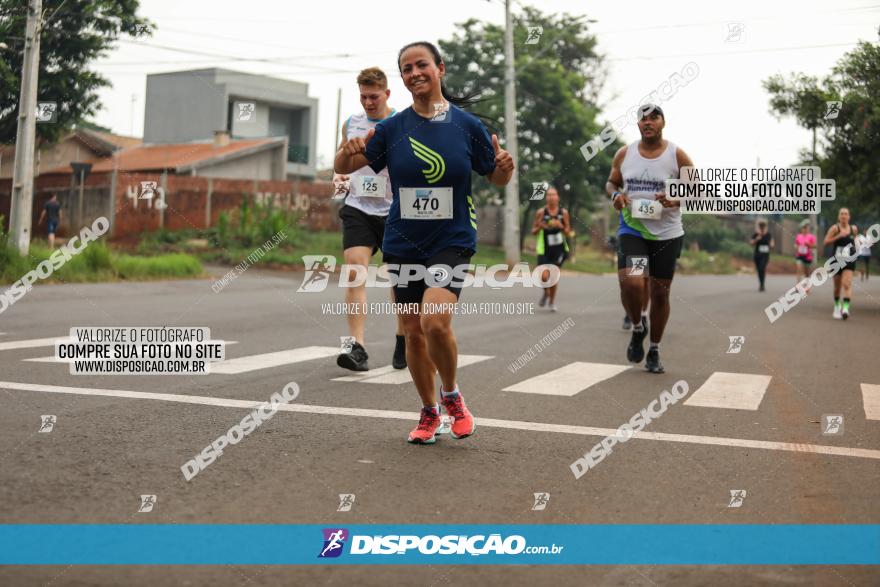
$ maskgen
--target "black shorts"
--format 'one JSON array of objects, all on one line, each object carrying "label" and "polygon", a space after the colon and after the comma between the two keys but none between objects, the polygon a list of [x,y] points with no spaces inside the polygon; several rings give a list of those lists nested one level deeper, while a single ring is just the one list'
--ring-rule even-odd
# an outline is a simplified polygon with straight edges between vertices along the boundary
[{"label": "black shorts", "polygon": [[[475,251],[468,248],[455,247],[443,250],[426,259],[410,258],[399,257],[394,255],[384,255],[384,262],[398,267],[389,267],[389,273],[400,276],[400,265],[414,265],[429,268],[439,265],[445,265],[444,270],[450,270],[459,265],[468,265]],[[424,279],[412,280],[405,285],[399,284],[394,286],[395,301],[400,304],[422,303],[425,290],[429,287],[441,287],[450,291],[459,299],[462,287],[462,283],[454,278],[445,285],[429,285]],[[437,276],[437,282],[444,282],[442,276]]]},{"label": "black shorts", "polygon": [[812,261],[802,256],[797,256],[795,260],[801,263],[806,267],[809,268],[812,263]]},{"label": "black shorts", "polygon": [[855,259],[854,261],[847,263],[841,264],[840,266],[840,270],[841,272],[847,270],[855,272],[857,269],[857,262]]},{"label": "black shorts", "polygon": [[565,250],[564,244],[559,246],[547,247],[544,254],[538,255],[537,262],[538,265],[542,265],[547,264],[561,267],[566,259],[568,258],[568,254]]},{"label": "black shorts", "polygon": [[618,254],[618,269],[626,269],[632,267],[634,262],[633,258],[647,258],[647,267],[644,275],[659,279],[672,279],[675,272],[677,260],[680,256],[683,243],[683,236],[665,240],[650,240],[630,234],[619,235]]},{"label": "black shorts", "polygon": [[371,247],[373,255],[380,249],[384,238],[385,217],[367,214],[360,210],[348,205],[343,205],[338,212],[343,224],[343,249],[359,246]]}]

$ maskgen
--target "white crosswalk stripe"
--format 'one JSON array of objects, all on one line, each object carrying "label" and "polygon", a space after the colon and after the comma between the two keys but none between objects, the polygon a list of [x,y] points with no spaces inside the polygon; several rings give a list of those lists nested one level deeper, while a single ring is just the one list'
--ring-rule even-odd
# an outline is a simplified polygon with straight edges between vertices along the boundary
[{"label": "white crosswalk stripe", "polygon": [[714,372],[683,404],[688,406],[748,410],[754,411],[758,409],[772,377],[768,375],[764,375],[718,372]]},{"label": "white crosswalk stripe", "polygon": [[870,420],[880,420],[880,385],[862,383],[861,388],[863,401],[863,405],[866,418]]},{"label": "white crosswalk stripe", "polygon": [[57,337],[52,337],[36,339],[30,339],[4,342],[0,343],[0,351],[42,347],[49,346],[54,346],[56,341],[65,341],[70,340],[68,336],[61,336]]},{"label": "white crosswalk stripe", "polygon": [[565,366],[525,380],[519,383],[507,387],[502,390],[504,391],[550,395],[573,396],[598,383],[629,369],[629,366],[586,362],[573,362]]},{"label": "white crosswalk stripe", "polygon": [[[407,383],[411,383],[412,379],[408,369],[396,370],[391,366],[386,366],[381,368],[357,374],[334,378],[334,381],[354,382],[396,385]],[[458,356],[458,369],[463,367],[481,362],[494,358],[494,356],[478,355],[465,355]]]},{"label": "white crosswalk stripe", "polygon": [[339,347],[319,346],[304,347],[275,352],[230,359],[211,365],[211,374],[237,374],[307,361],[334,356],[340,352]]}]

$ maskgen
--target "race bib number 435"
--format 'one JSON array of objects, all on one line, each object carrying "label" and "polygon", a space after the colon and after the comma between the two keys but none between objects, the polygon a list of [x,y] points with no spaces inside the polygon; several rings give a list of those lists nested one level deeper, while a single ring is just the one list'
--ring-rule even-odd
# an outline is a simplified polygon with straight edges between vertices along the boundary
[{"label": "race bib number 435", "polygon": [[655,200],[639,199],[632,200],[632,218],[653,219],[660,219],[662,215],[662,205]]},{"label": "race bib number 435", "polygon": [[453,219],[453,189],[449,187],[442,187],[438,188],[399,188],[401,217],[407,219],[421,220],[426,219]]}]

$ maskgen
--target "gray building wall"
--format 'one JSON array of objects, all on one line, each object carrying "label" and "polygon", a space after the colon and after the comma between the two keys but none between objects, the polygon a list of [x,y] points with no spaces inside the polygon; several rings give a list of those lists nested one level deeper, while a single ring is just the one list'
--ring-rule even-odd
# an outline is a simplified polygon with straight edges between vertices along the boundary
[{"label": "gray building wall", "polygon": [[262,180],[279,180],[285,178],[273,176],[273,164],[275,157],[275,151],[265,151],[226,162],[204,167],[197,168],[194,174],[198,176],[226,178],[242,178]]},{"label": "gray building wall", "polygon": [[[308,152],[307,163],[286,161],[285,175],[315,176],[317,163],[316,159],[318,100],[307,95],[308,84],[216,68],[207,69],[148,75],[145,115],[144,142],[149,143],[177,143],[211,139],[216,130],[227,130],[235,138],[251,138],[277,136],[276,131],[286,128],[290,152],[300,152],[299,145],[305,146]],[[256,106],[254,121],[238,121],[234,102],[254,102]]]},{"label": "gray building wall", "polygon": [[145,110],[144,143],[181,143],[199,140],[212,139],[214,131],[226,128],[227,107],[225,97],[220,89],[212,86],[213,74],[208,70],[148,75]]}]

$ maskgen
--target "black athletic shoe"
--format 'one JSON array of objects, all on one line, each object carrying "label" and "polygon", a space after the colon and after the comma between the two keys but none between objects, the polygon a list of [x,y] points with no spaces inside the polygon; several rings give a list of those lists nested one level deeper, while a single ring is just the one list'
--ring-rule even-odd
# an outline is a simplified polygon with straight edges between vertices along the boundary
[{"label": "black athletic shoe", "polygon": [[393,356],[392,365],[394,368],[399,370],[407,367],[406,357],[405,336],[401,335],[396,335],[396,339],[395,348]]},{"label": "black athletic shoe", "polygon": [[355,341],[350,352],[340,354],[337,358],[337,366],[354,371],[368,371],[368,356],[363,346]]},{"label": "black athletic shoe", "polygon": [[628,315],[628,314],[624,316],[622,327],[623,330],[630,330],[632,327],[632,322]]},{"label": "black athletic shoe", "polygon": [[645,365],[646,368],[649,372],[657,374],[664,373],[665,371],[659,359],[659,349],[649,349],[646,360]]},{"label": "black athletic shoe", "polygon": [[643,328],[642,331],[637,331],[633,330],[630,342],[627,349],[627,360],[633,363],[640,363],[643,359],[645,355],[644,346],[644,340],[648,333],[647,329]]}]

